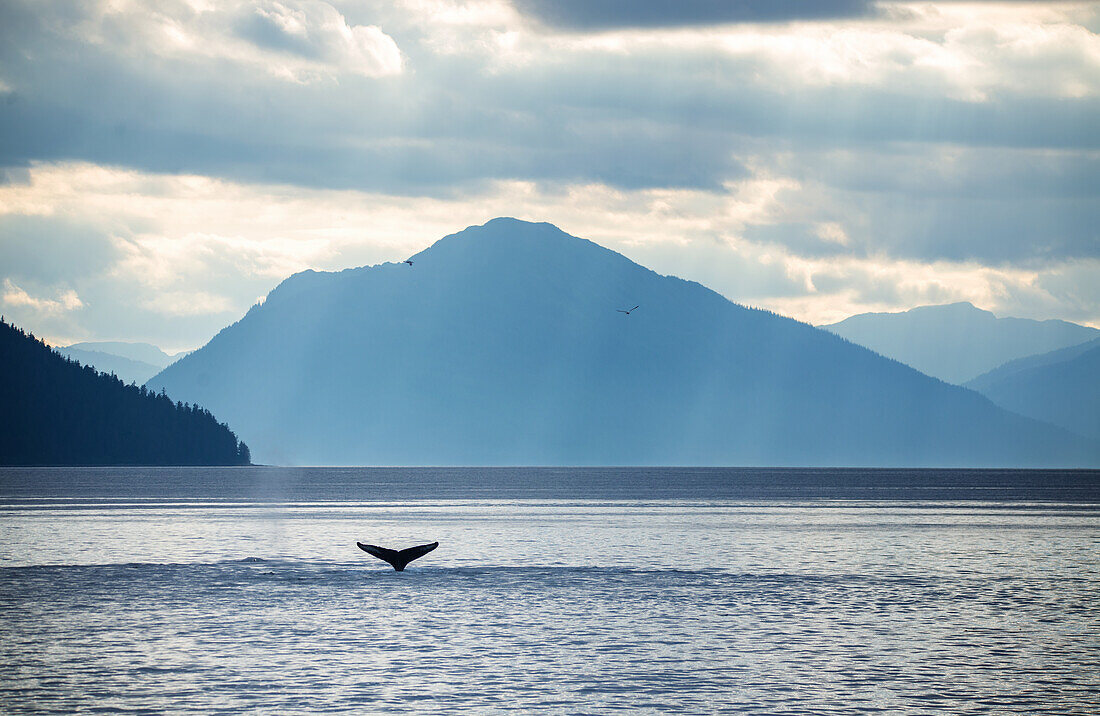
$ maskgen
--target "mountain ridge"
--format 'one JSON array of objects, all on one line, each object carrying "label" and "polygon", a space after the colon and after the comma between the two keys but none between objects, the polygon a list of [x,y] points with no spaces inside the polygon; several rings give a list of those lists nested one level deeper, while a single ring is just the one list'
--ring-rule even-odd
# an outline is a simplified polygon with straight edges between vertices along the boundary
[{"label": "mountain ridge", "polygon": [[77,361],[83,365],[91,367],[102,373],[113,374],[125,383],[143,384],[150,378],[160,372],[165,367],[127,358],[122,356],[96,351],[70,347],[54,348],[59,354]]},{"label": "mountain ridge", "polygon": [[169,354],[152,344],[141,342],[107,341],[88,341],[57,348],[67,350],[79,350],[96,352],[120,357],[164,368],[187,352]]},{"label": "mountain ridge", "polygon": [[115,375],[125,383],[143,384],[173,362],[189,352],[185,351],[174,354],[167,354],[158,347],[148,343],[111,341],[78,342],[67,346],[53,346],[56,351],[100,372]]},{"label": "mountain ridge", "polygon": [[1056,319],[1041,321],[1011,317],[1000,318],[967,302],[920,306],[902,312],[857,314],[839,322],[818,326],[883,355],[898,360],[927,374],[958,386],[1009,361],[1031,355],[1074,345],[1100,336],[1100,330]]},{"label": "mountain ridge", "polygon": [[1086,343],[1012,361],[969,382],[966,386],[977,391],[1005,409],[1055,425],[1094,440],[1100,440],[1100,338]]},{"label": "mountain ridge", "polygon": [[[300,272],[282,282],[259,304],[197,352],[178,361],[148,383],[188,399],[209,401],[240,430],[261,462],[300,464],[783,464],[787,465],[966,464],[1077,464],[1098,462],[1095,447],[1055,428],[1001,411],[978,394],[942,383],[802,322],[738,305],[698,283],[663,276],[593,242],[571,236],[553,226],[502,218],[446,236],[412,257],[413,264],[387,263],[335,272]],[[972,420],[964,431],[938,424],[944,410]],[[642,306],[628,316],[617,310]]]},{"label": "mountain ridge", "polygon": [[1043,353],[1033,354],[1009,361],[965,383],[964,387],[981,392],[988,386],[1021,371],[1044,366],[1051,365],[1072,359],[1092,349],[1100,346],[1100,337],[1093,340]]}]

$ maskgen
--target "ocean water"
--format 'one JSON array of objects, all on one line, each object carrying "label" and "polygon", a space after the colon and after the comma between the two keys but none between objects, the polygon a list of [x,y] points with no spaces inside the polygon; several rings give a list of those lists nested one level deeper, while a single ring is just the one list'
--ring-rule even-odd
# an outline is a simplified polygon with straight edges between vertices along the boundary
[{"label": "ocean water", "polygon": [[[538,711],[543,713],[964,714],[968,713],[1100,713],[1100,472],[602,469],[55,469],[0,469],[0,711],[7,713],[448,713]],[[437,540],[441,546],[400,574],[354,547],[357,540],[398,547]]]}]

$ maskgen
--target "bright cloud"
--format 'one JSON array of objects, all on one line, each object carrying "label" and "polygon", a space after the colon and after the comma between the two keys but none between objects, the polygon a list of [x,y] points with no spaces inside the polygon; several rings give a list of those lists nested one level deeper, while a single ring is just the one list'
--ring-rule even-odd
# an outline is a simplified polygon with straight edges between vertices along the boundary
[{"label": "bright cloud", "polygon": [[393,39],[376,26],[351,26],[335,8],[325,2],[305,1],[301,2],[261,2],[252,7],[252,14],[237,21],[238,36],[250,40],[258,47],[275,54],[296,56],[299,64],[283,64],[283,68],[295,77],[323,71],[326,65],[341,71],[372,77],[401,74],[403,62],[399,49]]},{"label": "bright cloud", "polygon": [[[1081,291],[1081,283],[1100,275],[1100,259],[1055,261],[1034,268],[992,267],[970,261],[921,261],[844,250],[851,241],[845,223],[828,221],[809,225],[816,241],[843,250],[824,253],[754,234],[755,228],[786,225],[792,204],[784,195],[804,190],[796,180],[768,175],[729,184],[722,192],[656,189],[627,191],[597,184],[545,188],[529,182],[499,182],[481,193],[446,199],[236,183],[188,175],[156,175],[84,164],[34,166],[26,183],[0,185],[0,219],[27,214],[54,217],[101,226],[115,249],[111,261],[89,272],[87,260],[72,264],[65,276],[50,276],[92,296],[103,321],[97,336],[122,339],[153,338],[181,349],[198,346],[287,276],[303,269],[331,270],[403,259],[447,234],[501,215],[554,223],[570,233],[592,239],[658,271],[698,281],[739,302],[769,308],[817,324],[867,310],[898,310],[924,303],[965,300],[1001,313],[1044,318],[1057,316],[1100,325],[1100,295]],[[75,291],[34,299],[18,286],[40,279],[30,266],[6,277],[5,307],[55,315],[84,305]],[[84,337],[72,322],[52,324],[58,342]],[[1,261],[12,271],[25,264]]]},{"label": "bright cloud", "polygon": [[75,291],[69,289],[58,292],[54,298],[46,298],[33,296],[6,277],[3,284],[3,292],[0,297],[4,305],[11,308],[28,308],[38,313],[54,314],[76,310],[85,307]]},{"label": "bright cloud", "polygon": [[403,71],[403,59],[396,42],[376,25],[351,25],[333,5],[317,0],[234,0],[209,4],[174,0],[156,3],[119,0],[87,4],[84,16],[74,23],[60,22],[53,30],[75,42],[95,45],[138,61],[145,57],[177,61],[200,60],[227,60],[297,82],[311,82],[345,73],[370,77],[397,75]]}]

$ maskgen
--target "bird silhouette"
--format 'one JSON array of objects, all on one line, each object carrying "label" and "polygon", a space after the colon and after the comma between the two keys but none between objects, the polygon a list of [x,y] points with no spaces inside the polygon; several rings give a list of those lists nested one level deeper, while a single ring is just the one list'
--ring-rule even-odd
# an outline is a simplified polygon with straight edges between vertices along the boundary
[{"label": "bird silhouette", "polygon": [[411,266],[413,265],[414,261],[410,258],[411,259],[407,259],[402,263],[405,263]]},{"label": "bird silhouette", "polygon": [[400,551],[357,542],[358,547],[369,554],[390,564],[397,571],[403,571],[408,563],[432,551],[438,546],[438,542],[411,547]]},{"label": "bird silhouette", "polygon": [[620,312],[628,315],[640,306],[637,305],[632,308],[628,310],[618,309],[615,310],[618,312]]}]

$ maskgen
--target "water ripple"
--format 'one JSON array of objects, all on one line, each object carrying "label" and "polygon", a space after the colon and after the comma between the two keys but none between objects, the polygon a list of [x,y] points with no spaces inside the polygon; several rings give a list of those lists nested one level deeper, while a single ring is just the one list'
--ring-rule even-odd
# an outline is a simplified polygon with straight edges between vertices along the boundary
[{"label": "water ripple", "polygon": [[1068,576],[1063,580],[858,574],[738,573],[715,569],[652,569],[584,566],[434,567],[399,573],[364,568],[361,564],[248,558],[207,563],[31,566],[0,569],[0,697],[9,713],[95,709],[195,713],[259,711],[286,713],[490,711],[705,713],[1029,712],[1084,713],[1096,705],[1100,661],[1094,637],[1098,618],[1095,584]]}]

